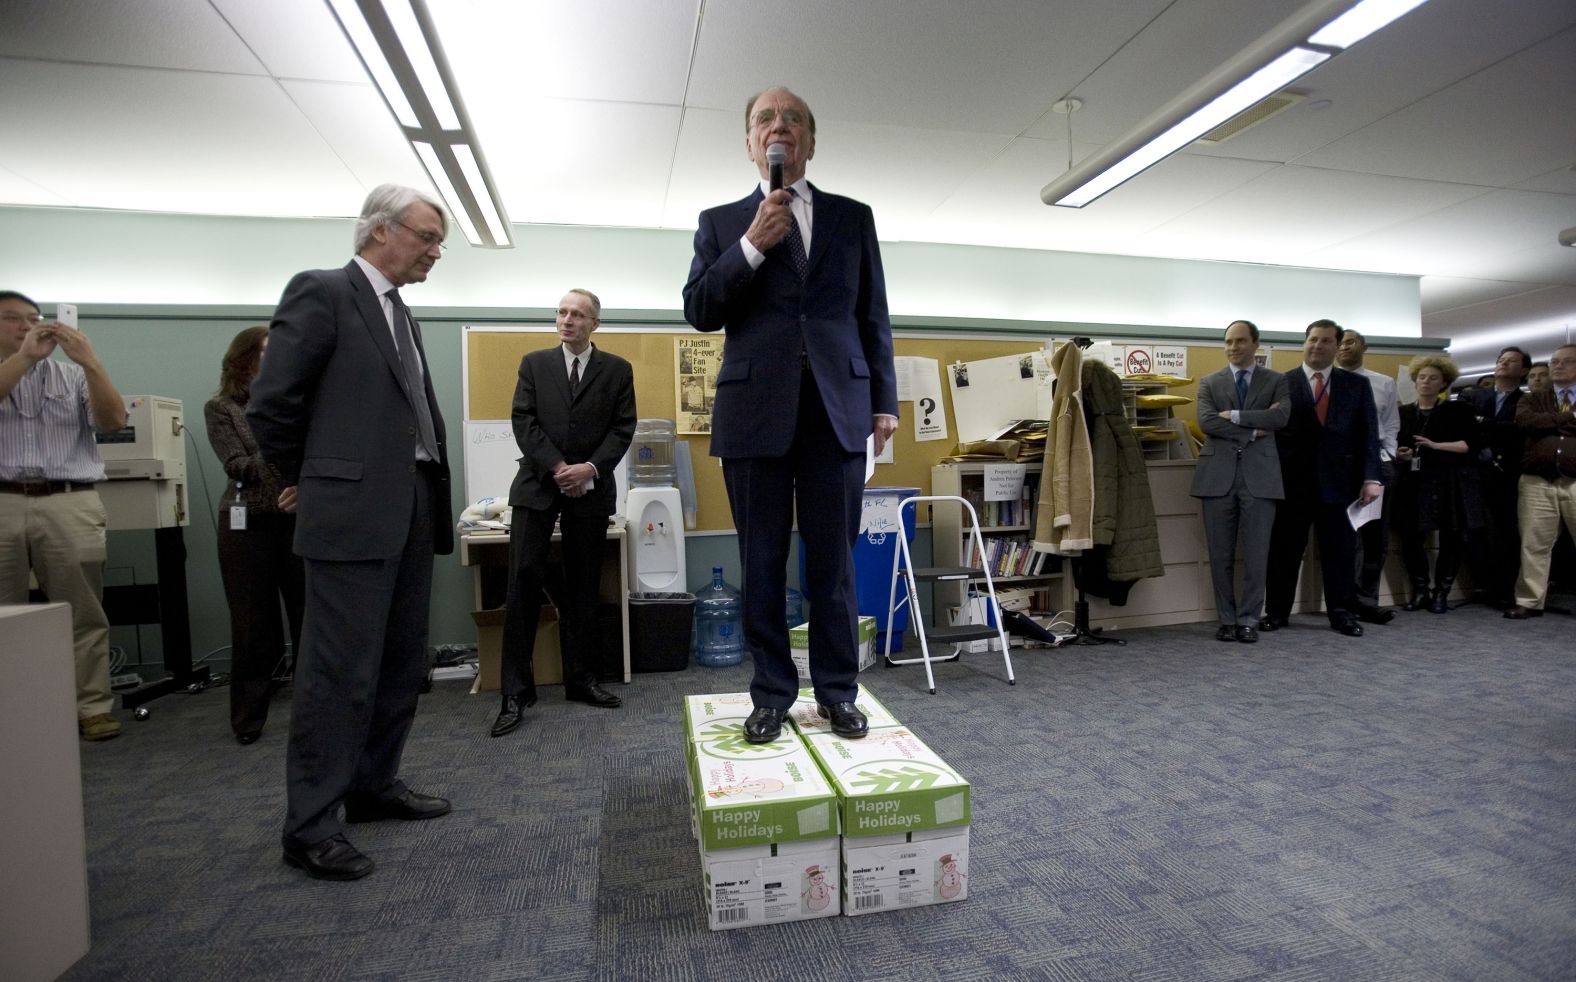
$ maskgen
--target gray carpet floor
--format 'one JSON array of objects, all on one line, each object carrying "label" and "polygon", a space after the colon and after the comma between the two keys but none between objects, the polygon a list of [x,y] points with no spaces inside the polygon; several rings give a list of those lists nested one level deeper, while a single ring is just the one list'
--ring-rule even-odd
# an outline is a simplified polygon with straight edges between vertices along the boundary
[{"label": "gray carpet floor", "polygon": [[999,655],[972,655],[938,668],[938,695],[928,695],[919,666],[866,672],[866,685],[974,784],[969,900],[944,906],[712,933],[707,929],[682,780],[681,695],[746,689],[747,666],[637,676],[616,712],[567,703],[550,687],[522,730],[502,740],[486,736],[496,701],[446,682],[424,697],[403,770],[413,787],[453,798],[455,813],[435,822],[354,826],[351,838],[379,864],[372,877],[350,884],[314,882],[279,862],[287,693],[259,744],[240,748],[228,735],[225,690],[167,696],[118,740],[84,747],[93,948],[67,979],[868,979],[872,980],[1353,979],[1551,980],[1576,978],[1576,620],[1553,615],[1517,624],[1479,607],[1443,615],[1407,614],[1352,641],[1307,615],[1255,646],[1216,643],[1212,624],[1123,632],[1130,645],[1023,651],[1014,658],[1019,684],[1006,686]]}]

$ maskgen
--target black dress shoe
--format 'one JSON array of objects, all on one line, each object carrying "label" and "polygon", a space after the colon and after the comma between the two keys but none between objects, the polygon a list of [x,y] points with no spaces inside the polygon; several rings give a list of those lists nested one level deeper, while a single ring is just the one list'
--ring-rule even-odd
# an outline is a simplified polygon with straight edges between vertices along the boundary
[{"label": "black dress shoe", "polygon": [[1395,615],[1393,610],[1369,605],[1362,605],[1357,608],[1357,617],[1362,621],[1377,625],[1387,624],[1393,620]]},{"label": "black dress shoe", "polygon": [[407,789],[402,795],[389,799],[371,799],[347,797],[345,820],[349,823],[361,823],[385,820],[404,820],[408,821],[432,819],[447,814],[451,811],[450,801],[440,797],[425,795]]},{"label": "black dress shoe", "polygon": [[1236,628],[1231,625],[1220,625],[1215,636],[1217,641],[1228,642],[1232,642],[1236,640]]},{"label": "black dress shoe", "polygon": [[828,705],[818,704],[818,714],[821,718],[830,720],[832,732],[845,738],[856,739],[866,736],[868,732],[868,720],[853,702],[841,702]]},{"label": "black dress shoe", "polygon": [[751,712],[744,725],[744,733],[746,741],[752,743],[770,743],[781,735],[783,723],[787,716],[789,710],[764,707],[757,707]]},{"label": "black dress shoe", "polygon": [[1506,618],[1519,620],[1542,616],[1542,610],[1524,607],[1519,605],[1515,605],[1510,609],[1505,612],[1503,616]]},{"label": "black dress shoe", "polygon": [[1267,633],[1275,631],[1283,627],[1288,626],[1289,622],[1288,618],[1270,616],[1266,616],[1261,618],[1258,624],[1258,631]]},{"label": "black dress shoe", "polygon": [[1242,643],[1256,643],[1258,640],[1258,631],[1252,626],[1242,625],[1235,628],[1234,636],[1236,641]]},{"label": "black dress shoe", "polygon": [[236,742],[240,745],[244,746],[254,744],[259,738],[261,733],[255,732],[248,732],[244,733],[239,733],[235,735]]},{"label": "black dress shoe", "polygon": [[1347,614],[1332,620],[1330,625],[1331,629],[1349,637],[1363,637],[1363,629],[1351,615]]},{"label": "black dress shoe", "polygon": [[616,708],[621,706],[621,699],[594,682],[582,689],[566,689],[566,700],[575,701],[601,708]]},{"label": "black dress shoe", "polygon": [[315,879],[345,881],[359,879],[373,871],[374,863],[350,844],[343,834],[337,834],[321,842],[308,846],[286,841],[283,847],[283,862],[302,870]]},{"label": "black dress shoe", "polygon": [[502,707],[490,731],[490,736],[495,738],[503,736],[518,728],[524,721],[524,710],[535,704],[536,699],[517,696],[509,696],[504,698]]}]

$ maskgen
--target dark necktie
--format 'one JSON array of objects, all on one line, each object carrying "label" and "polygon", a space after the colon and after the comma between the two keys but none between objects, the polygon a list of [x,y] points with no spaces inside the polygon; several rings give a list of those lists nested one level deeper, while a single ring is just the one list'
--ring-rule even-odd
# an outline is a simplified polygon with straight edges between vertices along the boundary
[{"label": "dark necktie", "polygon": [[1248,388],[1248,372],[1244,369],[1239,369],[1236,373],[1236,388],[1238,399],[1239,409],[1246,409],[1245,405]]},{"label": "dark necktie", "polygon": [[[797,219],[793,217],[790,230],[784,241],[787,246],[789,260],[795,271],[798,278],[802,281],[806,278],[808,267],[808,260],[801,231]],[[788,192],[791,198],[798,198],[797,192],[789,187]]]},{"label": "dark necktie", "polygon": [[1328,401],[1325,381],[1322,372],[1314,375],[1314,398],[1316,415],[1322,427],[1326,423],[1328,412]]},{"label": "dark necktie", "polygon": [[416,416],[421,444],[432,461],[437,461],[439,457],[433,421],[426,394],[421,359],[416,349],[413,336],[414,321],[395,288],[385,295],[392,301],[394,312],[394,330],[398,352],[403,371],[405,391]]},{"label": "dark necktie", "polygon": [[578,386],[580,382],[580,361],[577,356],[572,359],[572,365],[569,380],[569,385],[570,391],[572,398],[577,392]]}]

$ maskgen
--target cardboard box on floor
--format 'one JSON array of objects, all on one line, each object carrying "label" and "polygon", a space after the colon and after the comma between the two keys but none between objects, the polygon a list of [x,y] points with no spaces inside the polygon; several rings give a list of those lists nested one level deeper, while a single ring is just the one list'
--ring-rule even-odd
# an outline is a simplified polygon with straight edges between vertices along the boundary
[{"label": "cardboard box on floor", "polygon": [[[478,673],[471,694],[500,691],[502,635],[505,609],[497,609],[473,611],[473,617],[478,629]],[[545,603],[541,609],[532,657],[534,679],[537,685],[558,684],[562,682],[562,674],[558,620],[555,608]]]},{"label": "cardboard box on floor", "polygon": [[842,837],[842,881],[845,913],[851,916],[963,900],[968,896],[969,826],[958,829],[938,829],[881,836]]},{"label": "cardboard box on floor", "polygon": [[[860,616],[858,620],[857,636],[858,672],[874,666],[877,657],[875,652],[876,620],[873,616]],[[790,629],[790,655],[794,662],[801,680],[810,680],[808,638],[809,624],[806,622]]]}]

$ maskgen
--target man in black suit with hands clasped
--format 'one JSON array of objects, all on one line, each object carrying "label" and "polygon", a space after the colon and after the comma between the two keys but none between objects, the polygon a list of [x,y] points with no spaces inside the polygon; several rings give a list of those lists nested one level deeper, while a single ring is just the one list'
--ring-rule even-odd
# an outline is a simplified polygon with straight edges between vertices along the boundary
[{"label": "man in black suit with hands clasped", "polygon": [[637,421],[632,368],[626,360],[598,349],[589,340],[600,323],[600,300],[588,290],[573,289],[563,297],[555,314],[559,345],[529,353],[522,359],[512,411],[513,430],[522,455],[511,490],[510,577],[502,645],[501,710],[490,731],[494,738],[510,733],[522,723],[524,710],[536,702],[532,659],[548,550],[555,524],[560,525],[565,588],[560,604],[562,665],[566,698],[602,708],[617,708],[622,701],[599,685],[593,670],[596,643],[595,602],[609,517],[616,508],[615,468],[629,447]]}]

